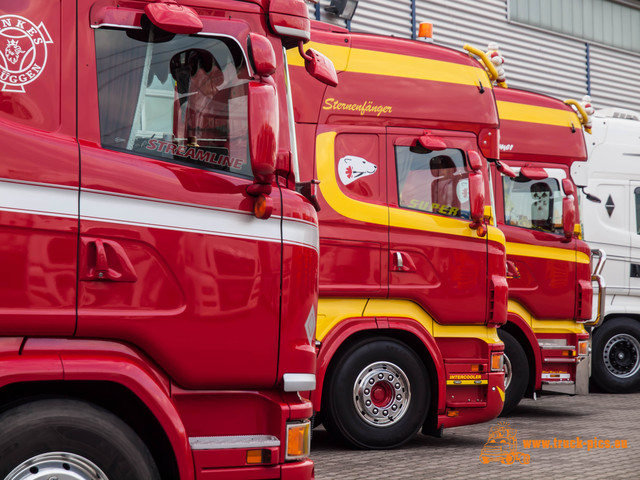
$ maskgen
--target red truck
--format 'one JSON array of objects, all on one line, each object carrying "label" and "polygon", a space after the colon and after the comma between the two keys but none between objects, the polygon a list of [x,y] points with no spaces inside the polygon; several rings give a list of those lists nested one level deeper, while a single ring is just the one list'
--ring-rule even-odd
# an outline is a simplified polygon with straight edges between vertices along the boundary
[{"label": "red truck", "polygon": [[293,103],[302,180],[319,180],[320,264],[320,294],[317,329],[318,351],[317,389],[310,396],[320,419],[331,433],[360,448],[390,448],[408,441],[418,430],[437,435],[445,428],[491,420],[501,412],[504,397],[503,346],[495,329],[506,321],[507,292],[504,234],[484,219],[491,211],[487,159],[498,156],[498,118],[492,86],[482,66],[461,52],[420,42],[357,33],[315,22],[312,27],[312,46],[334,60],[340,84],[335,89],[308,81],[302,58],[293,51],[288,56],[292,74]]},{"label": "red truck", "polygon": [[[313,462],[308,458],[312,404],[297,393],[315,388],[315,337],[318,286],[318,220],[312,204],[293,188],[295,163],[284,51],[309,40],[309,21],[303,0],[213,0],[165,1],[89,0],[46,2],[18,2],[0,1],[0,134],[3,140],[0,167],[0,260],[4,269],[0,298],[0,478],[169,479],[313,478]],[[314,55],[309,68],[316,77],[331,72],[331,65]]]},{"label": "red truck", "polygon": [[[576,188],[570,173],[572,164],[586,161],[587,155],[582,124],[589,122],[586,113],[576,101],[565,102],[540,94],[514,89],[495,88],[500,121],[500,157],[490,159],[496,204],[496,219],[507,240],[507,273],[509,285],[509,310],[507,323],[499,329],[499,335],[505,344],[506,386],[505,414],[511,411],[525,395],[533,397],[540,393],[550,392],[571,394],[588,393],[589,371],[589,335],[584,325],[591,323],[593,295],[590,248],[580,237],[580,221]],[[600,284],[599,295],[605,293],[602,278],[595,277]],[[501,174],[507,167],[510,175]],[[578,114],[571,106],[578,107]]]}]

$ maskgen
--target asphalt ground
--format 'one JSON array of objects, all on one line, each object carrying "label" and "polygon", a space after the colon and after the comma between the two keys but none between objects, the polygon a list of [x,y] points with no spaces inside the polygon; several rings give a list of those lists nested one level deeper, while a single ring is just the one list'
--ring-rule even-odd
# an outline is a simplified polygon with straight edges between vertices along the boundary
[{"label": "asphalt ground", "polygon": [[[382,451],[355,450],[340,445],[320,426],[313,431],[311,458],[315,461],[315,476],[316,480],[435,479],[564,479],[640,479],[640,393],[617,394],[592,393],[584,396],[544,396],[536,400],[524,399],[508,417],[501,417],[490,422],[445,430],[442,439],[419,434],[400,448]],[[483,448],[487,442],[492,428],[501,430],[502,438],[516,436],[511,448],[493,449],[493,455]],[[508,457],[514,450],[513,444],[520,455]],[[501,421],[510,424],[499,429]],[[525,460],[528,454],[528,464],[519,462]]]}]

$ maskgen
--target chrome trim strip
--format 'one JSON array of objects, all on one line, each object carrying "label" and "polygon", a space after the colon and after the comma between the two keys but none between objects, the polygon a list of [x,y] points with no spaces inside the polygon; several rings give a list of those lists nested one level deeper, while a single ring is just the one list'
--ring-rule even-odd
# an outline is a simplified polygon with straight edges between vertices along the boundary
[{"label": "chrome trim strip", "polygon": [[289,392],[310,391],[315,390],[316,386],[316,378],[315,374],[293,373],[287,373],[283,375],[284,391]]},{"label": "chrome trim strip", "polygon": [[277,437],[270,435],[240,435],[236,436],[220,436],[198,437],[189,437],[189,442],[192,450],[211,450],[234,449],[254,449],[263,448],[278,447],[282,444]]}]

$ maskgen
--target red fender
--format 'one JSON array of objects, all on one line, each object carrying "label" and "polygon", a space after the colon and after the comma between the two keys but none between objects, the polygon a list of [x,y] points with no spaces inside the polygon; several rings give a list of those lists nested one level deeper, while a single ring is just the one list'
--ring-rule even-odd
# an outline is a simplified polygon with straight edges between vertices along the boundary
[{"label": "red fender", "polygon": [[322,341],[322,346],[319,351],[318,356],[316,378],[316,390],[310,394],[314,407],[314,411],[320,411],[323,386],[327,369],[334,355],[341,345],[350,337],[358,332],[369,331],[382,334],[384,330],[402,330],[410,333],[419,339],[428,351],[435,365],[437,374],[438,394],[438,411],[443,412],[445,408],[445,402],[446,384],[444,363],[438,347],[432,336],[418,323],[414,320],[409,318],[363,318],[359,317],[341,321]]},{"label": "red fender", "polygon": [[3,357],[3,367],[12,373],[11,377],[3,374],[0,378],[0,385],[16,382],[52,380],[79,381],[106,381],[120,384],[128,389],[144,403],[158,421],[167,435],[176,456],[180,478],[194,478],[195,474],[189,441],[183,424],[170,398],[170,382],[165,376],[134,350],[125,345],[114,342],[93,340],[32,338],[26,341],[20,355]]},{"label": "red fender", "polygon": [[525,336],[530,345],[534,355],[535,377],[534,391],[537,391],[541,389],[542,381],[541,377],[542,367],[542,359],[540,350],[537,339],[533,331],[527,322],[515,313],[509,312],[508,314],[507,323],[510,323],[516,326]]}]

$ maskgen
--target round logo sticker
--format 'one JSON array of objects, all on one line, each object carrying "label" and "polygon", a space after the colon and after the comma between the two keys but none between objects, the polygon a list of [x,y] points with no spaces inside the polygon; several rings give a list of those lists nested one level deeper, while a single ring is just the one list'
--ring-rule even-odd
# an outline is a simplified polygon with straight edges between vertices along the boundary
[{"label": "round logo sticker", "polygon": [[20,92],[25,92],[24,86],[34,81],[42,72],[46,66],[47,56],[47,44],[53,43],[46,28],[42,22],[37,26],[29,20],[23,17],[15,15],[0,16],[0,82],[3,86],[1,91]]},{"label": "round logo sticker", "polygon": [[458,198],[461,203],[465,203],[469,201],[469,183],[468,179],[461,179],[456,186],[456,194]]}]

